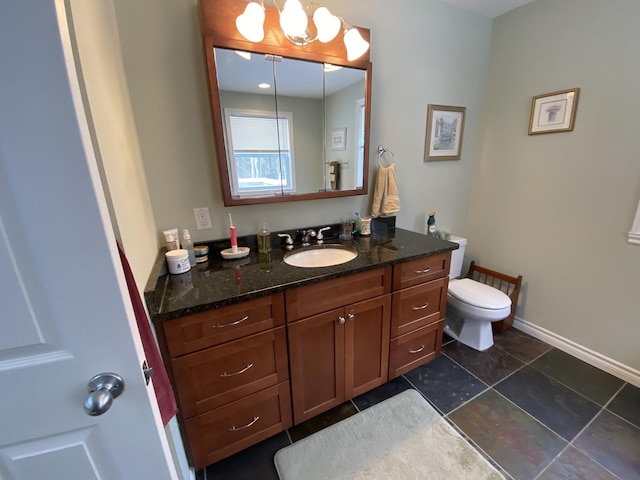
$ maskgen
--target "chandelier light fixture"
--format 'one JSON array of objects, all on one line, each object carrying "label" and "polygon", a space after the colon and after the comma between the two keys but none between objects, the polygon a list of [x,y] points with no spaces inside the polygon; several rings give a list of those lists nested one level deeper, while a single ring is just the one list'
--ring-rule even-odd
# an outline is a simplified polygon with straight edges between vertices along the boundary
[{"label": "chandelier light fixture", "polygon": [[[358,29],[346,22],[340,17],[334,15],[325,7],[311,2],[304,8],[299,0],[285,0],[284,5],[281,9],[275,0],[271,0],[279,14],[279,24],[285,37],[292,43],[299,46],[303,46],[316,41],[327,43],[335,39],[342,29],[344,43],[346,48],[348,61],[354,61],[368,51],[370,45],[361,35]],[[263,1],[258,2],[254,1],[248,3],[243,13],[236,18],[236,26],[240,34],[249,41],[256,43],[261,42],[264,38],[265,7]],[[309,28],[310,18],[315,26],[315,33]]]}]

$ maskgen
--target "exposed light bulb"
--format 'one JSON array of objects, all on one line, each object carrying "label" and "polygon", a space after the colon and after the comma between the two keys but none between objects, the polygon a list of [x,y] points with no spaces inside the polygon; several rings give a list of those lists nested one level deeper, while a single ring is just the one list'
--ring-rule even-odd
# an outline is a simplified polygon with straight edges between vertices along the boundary
[{"label": "exposed light bulb", "polygon": [[326,7],[318,7],[313,14],[313,20],[317,30],[317,39],[323,43],[328,43],[336,37],[340,30],[341,24],[341,20],[330,12]]},{"label": "exposed light bulb", "polygon": [[324,72],[330,72],[337,71],[343,68],[342,66],[325,63],[323,68]]},{"label": "exposed light bulb", "polygon": [[349,26],[346,30],[344,36],[344,41],[347,52],[347,61],[353,61],[361,57],[369,48],[369,43],[363,39],[360,33],[356,28]]},{"label": "exposed light bulb", "polygon": [[251,60],[251,52],[241,51],[236,50],[235,53],[241,57],[247,60]]},{"label": "exposed light bulb", "polygon": [[308,23],[308,18],[299,0],[286,0],[284,7],[280,15],[280,24],[285,35],[292,37],[301,37],[305,36]]},{"label": "exposed light bulb", "polygon": [[260,4],[256,2],[250,2],[247,5],[243,13],[236,18],[236,26],[241,35],[248,40],[252,42],[261,42],[264,38],[264,22],[265,16],[264,7]]},{"label": "exposed light bulb", "polygon": [[[325,7],[313,3],[308,6],[307,11],[312,12],[313,21],[316,32],[315,38],[307,31],[309,18],[300,0],[286,0],[281,11],[275,3],[276,8],[279,12],[279,23],[285,37],[295,45],[304,46],[316,40],[322,43],[328,43],[335,39],[342,27],[344,32],[343,38],[347,52],[348,61],[357,60],[369,50],[369,44],[361,35],[358,29],[348,24],[341,18],[333,14]],[[264,40],[265,7],[262,0],[248,2],[244,12],[236,18],[236,26],[240,34],[249,41],[256,43]]]}]

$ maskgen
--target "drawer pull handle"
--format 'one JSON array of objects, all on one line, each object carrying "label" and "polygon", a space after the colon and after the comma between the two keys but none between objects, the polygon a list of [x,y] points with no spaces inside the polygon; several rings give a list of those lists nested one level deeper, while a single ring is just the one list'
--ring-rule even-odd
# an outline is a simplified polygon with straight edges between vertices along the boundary
[{"label": "drawer pull handle", "polygon": [[250,427],[256,423],[259,419],[260,418],[259,416],[255,416],[251,422],[250,422],[246,425],[241,427],[237,427],[233,426],[228,430],[230,431],[237,431],[245,429]]},{"label": "drawer pull handle", "polygon": [[423,343],[419,348],[415,349],[408,350],[410,354],[414,354],[419,353],[424,350],[425,346]]},{"label": "drawer pull handle", "polygon": [[426,303],[420,306],[415,306],[411,307],[413,311],[414,310],[422,310],[428,307],[429,303]]},{"label": "drawer pull handle", "polygon": [[427,268],[423,270],[415,270],[414,273],[417,274],[428,273],[431,269],[429,268],[431,267]]},{"label": "drawer pull handle", "polygon": [[229,377],[239,375],[246,372],[247,371],[254,366],[252,362],[251,364],[249,364],[244,368],[236,372],[230,373],[225,373],[218,375],[221,377]]},{"label": "drawer pull handle", "polygon": [[233,326],[237,325],[245,321],[250,317],[247,316],[245,316],[240,319],[234,322],[226,324],[217,324],[212,326],[212,328],[219,328]]}]

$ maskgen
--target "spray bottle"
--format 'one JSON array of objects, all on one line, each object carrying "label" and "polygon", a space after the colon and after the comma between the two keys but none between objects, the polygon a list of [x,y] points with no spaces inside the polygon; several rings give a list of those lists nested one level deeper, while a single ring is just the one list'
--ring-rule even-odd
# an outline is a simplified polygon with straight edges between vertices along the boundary
[{"label": "spray bottle", "polygon": [[427,228],[427,234],[430,236],[436,236],[436,230],[435,211],[433,211],[428,213]]}]

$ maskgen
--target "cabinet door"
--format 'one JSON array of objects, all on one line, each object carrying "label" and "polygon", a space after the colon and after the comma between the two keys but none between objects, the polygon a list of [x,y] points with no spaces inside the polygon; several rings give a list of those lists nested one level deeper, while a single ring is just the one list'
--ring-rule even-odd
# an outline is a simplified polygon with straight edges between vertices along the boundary
[{"label": "cabinet door", "polygon": [[407,288],[393,294],[393,299],[391,329],[391,339],[410,332],[440,320],[444,315],[446,303],[448,276],[440,279],[426,283]]},{"label": "cabinet door", "polygon": [[397,291],[409,287],[437,279],[449,275],[451,256],[450,252],[440,254],[426,257],[395,265],[393,271],[393,291]]},{"label": "cabinet door", "polygon": [[346,317],[345,342],[345,392],[346,398],[352,398],[385,383],[388,377],[391,295],[385,295],[380,297],[357,303],[345,308]]},{"label": "cabinet door", "polygon": [[442,320],[393,339],[390,343],[389,379],[393,379],[417,367],[434,359],[440,354],[442,341],[444,320]]},{"label": "cabinet door", "polygon": [[291,409],[288,382],[284,382],[184,421],[190,448],[186,449],[190,457],[190,462],[197,470],[253,445],[291,427]]},{"label": "cabinet door", "polygon": [[163,328],[170,357],[176,357],[247,336],[279,326],[284,324],[284,295],[279,293],[219,308],[189,315],[180,318],[169,320],[163,323]]},{"label": "cabinet door", "polygon": [[181,411],[184,418],[189,418],[279,383],[288,379],[288,373],[285,326],[177,358],[171,361]]},{"label": "cabinet door", "polygon": [[339,308],[289,324],[288,329],[290,368],[294,421],[295,425],[301,422],[342,403],[345,397],[344,368],[344,308]]}]

